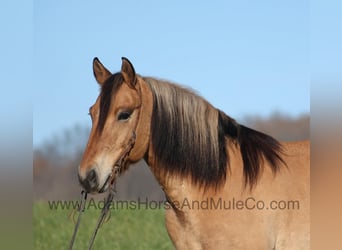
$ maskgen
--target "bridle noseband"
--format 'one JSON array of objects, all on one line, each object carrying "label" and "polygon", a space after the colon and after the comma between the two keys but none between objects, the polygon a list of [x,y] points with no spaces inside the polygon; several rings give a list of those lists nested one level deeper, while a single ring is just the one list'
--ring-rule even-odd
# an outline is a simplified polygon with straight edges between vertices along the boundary
[{"label": "bridle noseband", "polygon": [[[89,243],[88,250],[92,249],[93,244],[98,230],[102,224],[109,210],[110,205],[113,200],[116,193],[116,183],[119,175],[123,166],[126,162],[126,160],[134,146],[136,139],[136,134],[134,130],[131,137],[125,150],[122,154],[118,161],[114,164],[111,175],[109,175],[99,192],[103,191],[105,187],[109,181],[108,195],[105,201],[105,204],[101,211],[101,213],[91,239]],[[81,201],[78,210],[79,214],[69,246],[69,249],[72,250],[76,236],[80,222],[81,216],[85,209],[85,205],[87,197],[87,193],[84,189],[81,192]]]}]

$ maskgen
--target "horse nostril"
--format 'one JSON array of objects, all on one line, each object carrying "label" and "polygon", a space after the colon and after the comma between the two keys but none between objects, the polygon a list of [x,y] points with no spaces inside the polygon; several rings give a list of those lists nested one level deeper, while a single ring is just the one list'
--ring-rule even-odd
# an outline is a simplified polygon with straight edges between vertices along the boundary
[{"label": "horse nostril", "polygon": [[88,193],[89,192],[95,191],[98,186],[98,183],[96,171],[93,169],[88,172],[86,177],[81,183]]},{"label": "horse nostril", "polygon": [[92,169],[92,170],[88,172],[87,178],[91,183],[96,182],[96,173],[94,169]]}]

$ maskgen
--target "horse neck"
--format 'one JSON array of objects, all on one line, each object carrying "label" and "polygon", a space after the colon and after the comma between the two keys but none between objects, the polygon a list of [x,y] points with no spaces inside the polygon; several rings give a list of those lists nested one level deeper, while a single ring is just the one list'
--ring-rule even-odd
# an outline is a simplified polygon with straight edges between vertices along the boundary
[{"label": "horse neck", "polygon": [[151,171],[155,177],[168,200],[175,200],[180,201],[186,199],[194,199],[194,196],[198,188],[192,185],[190,177],[179,176],[167,174],[162,170],[166,168],[154,163],[154,154],[151,146],[149,146],[148,154],[146,155],[145,159]]},{"label": "horse neck", "polygon": [[165,193],[168,199],[181,202],[185,199],[192,200],[201,200],[210,197],[210,198],[217,197],[224,197],[230,194],[240,194],[248,191],[243,183],[243,163],[238,145],[228,141],[226,147],[229,152],[230,158],[230,169],[228,173],[226,182],[221,186],[217,188],[213,187],[200,187],[192,182],[191,178],[188,176],[179,176],[163,173],[164,168],[155,164],[155,156],[151,142],[147,153],[145,159],[156,179]]}]

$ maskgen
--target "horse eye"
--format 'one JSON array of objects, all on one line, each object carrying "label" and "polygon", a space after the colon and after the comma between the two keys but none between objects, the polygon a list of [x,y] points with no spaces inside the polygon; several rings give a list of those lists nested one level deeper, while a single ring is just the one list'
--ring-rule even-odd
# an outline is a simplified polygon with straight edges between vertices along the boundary
[{"label": "horse eye", "polygon": [[118,120],[123,120],[121,121],[126,120],[130,117],[131,113],[126,111],[122,112],[120,112],[118,116]]}]

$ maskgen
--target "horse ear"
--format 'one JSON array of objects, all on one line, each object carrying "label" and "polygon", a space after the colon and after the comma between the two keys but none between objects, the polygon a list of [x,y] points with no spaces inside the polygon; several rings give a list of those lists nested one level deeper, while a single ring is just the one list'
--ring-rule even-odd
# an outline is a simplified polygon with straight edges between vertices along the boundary
[{"label": "horse ear", "polygon": [[123,77],[125,82],[130,86],[128,87],[135,88],[136,82],[136,74],[133,66],[131,63],[127,58],[123,57],[122,56],[122,60],[121,73]]},{"label": "horse ear", "polygon": [[106,69],[103,65],[96,56],[93,60],[93,71],[96,81],[101,85],[112,75],[110,71]]}]

